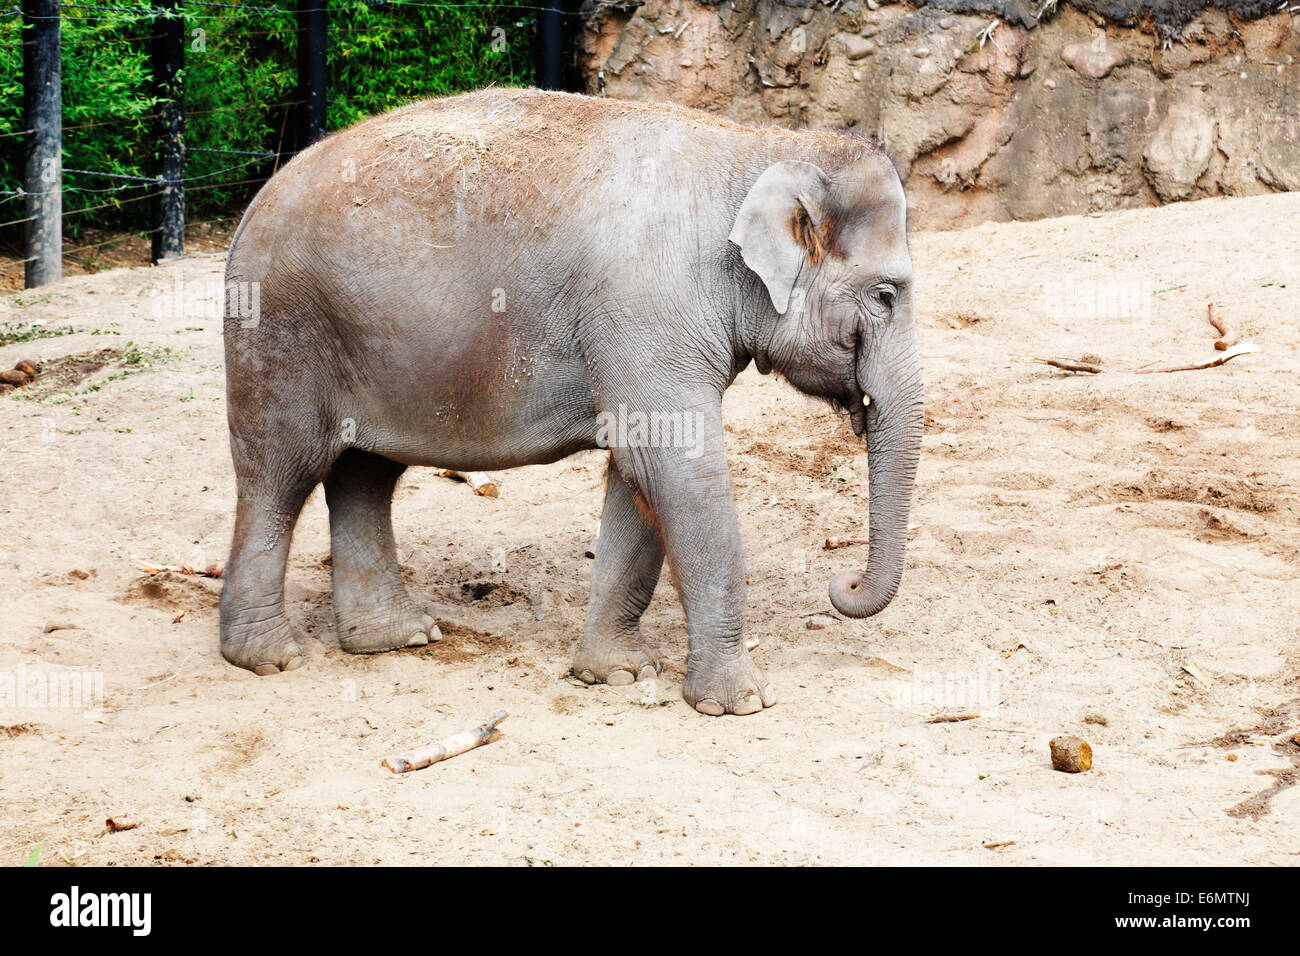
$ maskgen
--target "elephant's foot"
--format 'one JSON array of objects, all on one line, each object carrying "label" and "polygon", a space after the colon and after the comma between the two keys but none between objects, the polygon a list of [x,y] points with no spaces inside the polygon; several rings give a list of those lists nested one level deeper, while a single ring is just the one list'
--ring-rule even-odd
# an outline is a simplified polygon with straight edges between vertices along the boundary
[{"label": "elephant's foot", "polygon": [[603,683],[615,686],[625,686],[641,680],[652,680],[659,674],[662,664],[657,652],[640,639],[639,635],[624,635],[616,637],[585,638],[576,652],[572,667],[572,673],[587,684]]},{"label": "elephant's foot", "polygon": [[746,715],[758,712],[776,702],[775,691],[745,649],[741,648],[722,656],[692,657],[688,664],[687,675],[683,689],[683,698],[698,711],[711,716],[720,716],[724,714]]},{"label": "elephant's foot", "polygon": [[403,594],[385,605],[372,604],[365,607],[353,607],[343,611],[335,611],[340,645],[347,653],[362,654],[379,653],[406,647],[421,646],[442,640],[442,635],[433,618]]},{"label": "elephant's foot", "polygon": [[281,611],[266,619],[244,623],[223,623],[221,637],[221,651],[227,661],[261,676],[265,676],[298,668],[305,663],[305,657],[295,629]]}]

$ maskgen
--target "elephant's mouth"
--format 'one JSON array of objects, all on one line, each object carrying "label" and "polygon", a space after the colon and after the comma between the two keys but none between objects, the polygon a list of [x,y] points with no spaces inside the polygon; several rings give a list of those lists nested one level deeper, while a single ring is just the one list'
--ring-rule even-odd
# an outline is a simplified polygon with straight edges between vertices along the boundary
[{"label": "elephant's mouth", "polygon": [[853,382],[844,394],[837,396],[832,400],[836,410],[846,414],[856,437],[862,437],[866,433],[871,403],[870,399],[857,383]]}]

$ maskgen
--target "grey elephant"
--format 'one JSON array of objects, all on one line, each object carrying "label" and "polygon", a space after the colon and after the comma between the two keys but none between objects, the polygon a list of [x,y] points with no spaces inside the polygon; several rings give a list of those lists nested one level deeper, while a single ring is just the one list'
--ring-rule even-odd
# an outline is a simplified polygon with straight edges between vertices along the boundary
[{"label": "grey elephant", "polygon": [[655,676],[662,665],[638,626],[667,558],[684,609],[690,646],[683,696],[698,712],[750,714],[774,703],[774,691],[745,648],[745,569],[724,449],[720,404],[724,391],[750,362],[841,408],[869,451],[869,554],[866,569],[843,572],[830,581],[830,602],[844,615],[860,618],[882,611],[898,590],[923,420],[923,386],[914,324],[904,191],[892,162],[872,140],[848,134],[749,128],[692,110],[530,90],[493,89],[410,105],[332,135],[295,158],[260,190],[235,233],[228,260],[225,335],[229,426],[239,499],[220,612],[221,650],[228,661],[263,675],[296,668],[305,657],[282,601],[291,534],[305,498],[323,481],[331,524],[333,593],[339,643],[349,653],[381,652],[427,641],[434,622],[409,598],[396,559],[390,504],[397,479],[411,464],[486,471],[551,461],[605,444],[611,452],[587,621],[572,671],[587,683],[623,684]]}]

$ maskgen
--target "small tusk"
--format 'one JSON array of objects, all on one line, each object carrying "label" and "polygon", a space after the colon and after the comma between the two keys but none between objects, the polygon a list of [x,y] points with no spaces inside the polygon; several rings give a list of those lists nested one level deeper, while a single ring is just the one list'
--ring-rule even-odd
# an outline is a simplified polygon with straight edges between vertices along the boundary
[{"label": "small tusk", "polygon": [[871,402],[870,396],[865,394],[864,395],[862,401],[863,407],[868,407]]}]

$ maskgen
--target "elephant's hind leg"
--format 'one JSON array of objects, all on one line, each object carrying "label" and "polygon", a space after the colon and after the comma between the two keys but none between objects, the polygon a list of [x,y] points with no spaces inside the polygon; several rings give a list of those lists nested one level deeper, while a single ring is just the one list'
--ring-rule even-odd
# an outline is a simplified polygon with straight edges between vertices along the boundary
[{"label": "elephant's hind leg", "polygon": [[658,653],[642,639],[639,622],[653,595],[665,558],[660,540],[636,494],[611,462],[592,577],[589,613],[584,636],[573,661],[573,673],[586,683],[630,684],[638,680],[655,678],[662,666]]},{"label": "elephant's hind leg", "polygon": [[297,633],[285,615],[283,601],[284,578],[293,530],[304,502],[321,477],[306,469],[295,469],[283,463],[271,468],[249,460],[236,442],[236,469],[239,489],[232,550],[225,571],[220,606],[220,643],[222,654],[229,662],[263,676],[297,668],[306,662]]},{"label": "elephant's hind leg", "polygon": [[433,619],[411,600],[403,583],[397,557],[391,518],[391,497],[405,466],[374,454],[354,449],[342,454],[325,480],[325,489],[330,518],[334,606],[341,648],[351,653],[376,653],[407,646],[423,645],[442,638]]}]

